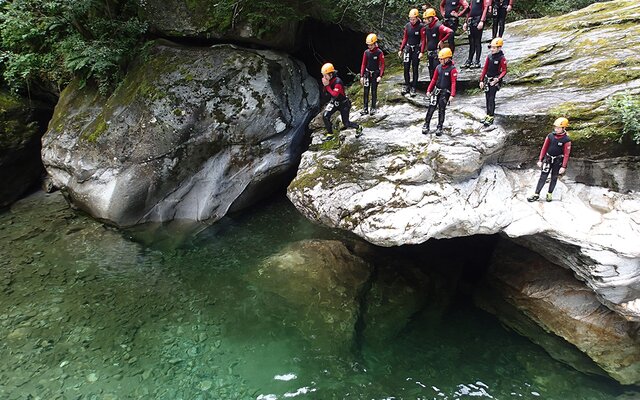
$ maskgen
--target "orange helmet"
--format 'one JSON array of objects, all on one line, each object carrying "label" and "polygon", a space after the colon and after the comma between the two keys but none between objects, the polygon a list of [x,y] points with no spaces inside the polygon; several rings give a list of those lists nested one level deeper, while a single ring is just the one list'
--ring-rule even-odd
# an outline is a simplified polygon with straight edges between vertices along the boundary
[{"label": "orange helmet", "polygon": [[336,71],[332,63],[325,63],[321,68],[321,73],[324,74],[328,74]]},{"label": "orange helmet", "polygon": [[428,8],[423,14],[423,18],[425,19],[431,17],[436,17],[436,13],[435,9],[431,8]]},{"label": "orange helmet", "polygon": [[567,128],[569,124],[569,120],[568,119],[564,117],[559,117],[561,118],[557,118],[554,123],[554,126],[557,127]]},{"label": "orange helmet", "polygon": [[366,44],[368,45],[373,44],[377,42],[377,36],[375,33],[371,33],[367,36],[366,40]]},{"label": "orange helmet", "polygon": [[503,39],[499,37],[495,37],[491,42],[491,46],[502,47],[504,42],[503,43]]},{"label": "orange helmet", "polygon": [[446,47],[442,49],[441,49],[438,54],[438,58],[441,59],[451,58],[453,55],[451,49],[447,47]]}]

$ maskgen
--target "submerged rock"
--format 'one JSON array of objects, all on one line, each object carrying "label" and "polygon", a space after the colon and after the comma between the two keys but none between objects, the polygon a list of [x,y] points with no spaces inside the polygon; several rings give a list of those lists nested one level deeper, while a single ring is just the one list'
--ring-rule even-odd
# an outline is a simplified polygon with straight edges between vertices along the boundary
[{"label": "submerged rock", "polygon": [[317,348],[328,349],[342,348],[348,350],[353,343],[360,307],[360,298],[370,275],[370,267],[365,261],[354,255],[339,241],[323,240],[307,240],[291,244],[277,254],[266,259],[259,268],[247,278],[267,292],[275,293],[290,303],[293,309],[288,318],[296,315],[304,317],[287,321],[296,328]]},{"label": "submerged rock", "polygon": [[269,51],[248,50],[225,45],[202,48],[190,48],[158,41],[138,61],[115,92],[105,99],[92,88],[71,84],[63,93],[48,131],[43,138],[43,161],[56,186],[66,189],[73,203],[96,217],[124,226],[153,221],[158,222],[176,219],[217,220],[230,210],[245,207],[267,193],[274,183],[292,168],[299,156],[306,123],[318,100],[317,84],[309,77],[303,65],[284,55]]},{"label": "submerged rock", "polygon": [[640,384],[640,322],[630,322],[603,306],[592,292],[569,271],[552,264],[538,255],[502,239],[496,251],[488,277],[488,281],[491,289],[548,332],[554,332],[546,335],[532,328],[515,313],[504,313],[505,307],[498,305],[488,296],[481,296],[483,308],[495,313],[507,324],[545,348],[551,355],[568,363],[583,371],[595,372],[592,367],[548,335],[556,335],[571,343],[587,355],[612,377],[624,384]]}]

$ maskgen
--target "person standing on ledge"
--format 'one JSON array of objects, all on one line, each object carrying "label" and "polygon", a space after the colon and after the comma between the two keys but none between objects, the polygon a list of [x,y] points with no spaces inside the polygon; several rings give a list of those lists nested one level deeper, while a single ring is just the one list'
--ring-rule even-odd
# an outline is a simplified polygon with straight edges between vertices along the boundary
[{"label": "person standing on ledge", "polygon": [[453,31],[442,24],[437,18],[435,9],[431,8],[424,12],[423,16],[426,26],[425,30],[426,32],[426,44],[428,53],[428,64],[430,80],[433,80],[434,72],[438,65],[438,51],[444,47],[445,43],[453,33]]},{"label": "person standing on ledge", "polygon": [[437,107],[439,113],[437,129],[435,132],[436,136],[441,136],[445,117],[445,112],[447,105],[451,103],[456,94],[456,84],[458,72],[452,60],[452,53],[449,48],[445,48],[440,51],[438,55],[440,63],[435,71],[426,93],[429,100],[429,105],[422,130],[423,135],[430,133],[430,121]]},{"label": "person standing on ledge", "polygon": [[361,83],[364,88],[364,107],[361,113],[364,115],[369,113],[369,92],[371,89],[371,106],[370,115],[376,114],[377,95],[377,87],[384,73],[384,54],[377,44],[377,35],[372,33],[367,36],[366,41],[368,49],[364,51],[361,67]]},{"label": "person standing on ledge", "polygon": [[484,66],[481,73],[479,87],[485,91],[487,114],[482,124],[486,127],[492,125],[494,121],[495,105],[495,100],[497,92],[500,88],[503,79],[507,72],[507,61],[502,51],[503,42],[503,38],[496,38],[491,41],[490,50],[491,54],[487,56]]},{"label": "person standing on ledge", "polygon": [[[480,60],[482,49],[482,35],[490,4],[488,0],[471,0],[469,9],[470,11],[467,19],[463,26],[464,31],[468,31],[469,43],[469,54],[467,60],[463,66],[463,68],[480,68]],[[475,54],[475,62],[473,62],[474,56]]]},{"label": "person standing on ledge", "polygon": [[459,24],[459,17],[463,16],[467,10],[469,6],[466,0],[441,0],[440,6],[440,10],[443,20],[444,25],[450,28],[453,32],[449,38],[449,46],[454,54],[455,51],[455,37]]},{"label": "person standing on ledge", "polygon": [[[397,55],[403,60],[404,68],[404,74],[405,86],[400,94],[404,95],[410,92],[412,97],[415,96],[418,78],[418,69],[420,60],[423,56],[426,43],[424,25],[419,18],[419,12],[416,8],[409,11],[409,22],[404,26],[403,40]],[[413,68],[413,83],[410,85],[410,68]]]},{"label": "person standing on ledge", "polygon": [[356,128],[356,137],[360,136],[362,132],[361,126],[349,120],[349,115],[351,106],[351,102],[346,96],[343,81],[337,76],[337,72],[332,63],[326,63],[321,67],[322,79],[322,83],[326,92],[332,97],[327,105],[323,114],[323,120],[327,133],[323,141],[333,140],[335,136],[333,130],[331,123],[331,117],[335,112],[339,111],[341,115],[342,121],[345,129],[352,128]]},{"label": "person standing on ledge", "polygon": [[507,13],[512,10],[512,6],[513,0],[492,0],[492,3],[490,7],[490,11],[493,17],[492,28],[492,39],[499,37],[504,37],[505,24],[506,20]]},{"label": "person standing on ledge", "polygon": [[541,169],[541,174],[534,193],[526,199],[530,202],[537,201],[540,193],[550,172],[551,172],[551,178],[546,199],[547,202],[552,201],[552,194],[557,182],[558,176],[563,174],[566,170],[571,150],[571,140],[567,134],[566,128],[569,124],[568,118],[560,117],[554,121],[554,132],[548,134],[545,140],[539,156],[537,164]]}]

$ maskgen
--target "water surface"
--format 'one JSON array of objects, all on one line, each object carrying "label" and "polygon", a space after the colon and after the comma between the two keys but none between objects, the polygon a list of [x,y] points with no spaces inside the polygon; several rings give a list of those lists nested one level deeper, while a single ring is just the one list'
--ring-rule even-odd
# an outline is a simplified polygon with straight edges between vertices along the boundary
[{"label": "water surface", "polygon": [[640,394],[604,378],[585,375],[551,359],[540,347],[501,326],[495,318],[474,307],[465,296],[453,295],[450,302],[438,302],[412,317],[393,338],[371,343],[354,332],[354,347],[322,345],[322,331],[312,338],[296,329],[295,321],[306,318],[287,299],[265,290],[250,277],[264,260],[297,241],[311,239],[355,240],[351,237],[310,224],[282,197],[234,217],[228,218],[213,226],[151,227],[123,232],[106,226],[68,208],[60,196],[39,193],[0,213],[0,398],[5,399],[344,399],[613,399],[626,392],[626,398],[640,398]]}]

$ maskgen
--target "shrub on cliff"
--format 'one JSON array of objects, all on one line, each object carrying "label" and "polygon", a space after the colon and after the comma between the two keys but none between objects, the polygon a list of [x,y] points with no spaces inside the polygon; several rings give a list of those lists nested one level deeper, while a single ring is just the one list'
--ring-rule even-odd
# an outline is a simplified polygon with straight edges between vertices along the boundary
[{"label": "shrub on cliff", "polygon": [[28,90],[59,92],[74,74],[85,80],[95,80],[103,92],[118,81],[131,57],[139,44],[147,26],[136,18],[136,0],[15,0],[0,4],[0,40],[3,48],[0,59],[4,81],[15,91]]},{"label": "shrub on cliff", "polygon": [[622,137],[627,136],[634,140],[636,144],[640,144],[640,99],[629,92],[613,97],[607,103],[611,111],[615,121],[621,124],[622,128]]}]

